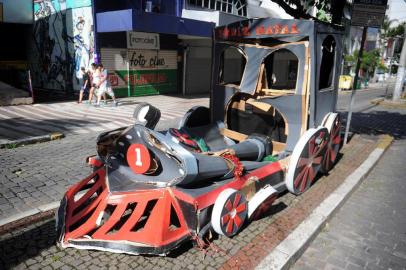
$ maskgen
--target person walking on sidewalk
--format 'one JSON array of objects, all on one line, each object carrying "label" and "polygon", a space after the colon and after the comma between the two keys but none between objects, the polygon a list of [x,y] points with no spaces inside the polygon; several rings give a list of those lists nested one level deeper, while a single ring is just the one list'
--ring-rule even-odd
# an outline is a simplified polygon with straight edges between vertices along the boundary
[{"label": "person walking on sidewalk", "polygon": [[100,106],[100,102],[102,95],[108,94],[113,100],[113,105],[117,107],[117,102],[115,98],[115,95],[109,82],[108,77],[108,73],[107,69],[104,68],[103,64],[99,64],[97,69],[100,80],[98,84],[97,99],[97,101],[96,106]]},{"label": "person walking on sidewalk", "polygon": [[90,76],[89,75],[90,71],[86,71],[84,67],[81,67],[82,77],[82,82],[81,91],[80,89],[78,104],[81,104],[82,102],[83,97],[84,93],[88,95],[89,95],[89,93],[91,86]]},{"label": "person walking on sidewalk", "polygon": [[88,100],[89,104],[91,104],[97,84],[99,83],[100,77],[97,73],[97,65],[94,63],[92,63],[91,66],[91,70],[89,70],[89,74],[90,84],[91,86],[89,92],[89,96]]}]

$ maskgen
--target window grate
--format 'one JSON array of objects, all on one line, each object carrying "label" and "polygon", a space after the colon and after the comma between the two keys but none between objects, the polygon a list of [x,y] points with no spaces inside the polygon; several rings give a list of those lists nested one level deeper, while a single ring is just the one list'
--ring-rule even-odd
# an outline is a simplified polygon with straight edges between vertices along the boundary
[{"label": "window grate", "polygon": [[208,9],[220,11],[226,13],[242,16],[246,17],[247,15],[247,5],[246,0],[188,0],[188,4],[196,7]]}]

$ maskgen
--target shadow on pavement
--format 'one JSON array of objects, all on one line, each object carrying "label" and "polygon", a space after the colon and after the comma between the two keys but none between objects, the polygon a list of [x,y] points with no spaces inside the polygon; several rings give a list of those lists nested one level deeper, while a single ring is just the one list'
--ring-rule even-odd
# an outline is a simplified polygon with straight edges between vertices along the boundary
[{"label": "shadow on pavement", "polygon": [[54,119],[30,119],[20,117],[16,118],[12,118],[3,120],[0,120],[0,128],[10,131],[7,133],[3,133],[0,135],[0,139],[21,139],[26,137],[44,135],[57,131],[62,132],[67,132],[71,133],[75,130],[84,129],[91,129],[92,126],[96,126],[100,125],[100,122],[108,123],[108,120],[99,120],[85,119],[62,118]]},{"label": "shadow on pavement", "polygon": [[188,99],[194,99],[207,98],[209,97],[209,93],[205,94],[196,94],[190,95],[174,94],[163,94],[159,96],[164,96],[177,98]]},{"label": "shadow on pavement", "polygon": [[0,245],[0,269],[9,269],[18,264],[26,261],[31,258],[38,256],[43,250],[47,249],[55,244],[56,235],[55,226],[55,220],[53,219],[41,223],[40,225],[33,228],[28,228],[20,230],[18,233],[11,233],[1,236]]},{"label": "shadow on pavement", "polygon": [[[404,139],[406,136],[406,114],[401,114],[396,112],[380,111],[367,112],[369,113],[357,112],[353,113],[351,122],[351,126],[350,130],[356,133],[363,134],[371,135],[388,134],[392,136],[396,139]],[[343,120],[343,125],[345,128],[346,120],[346,114],[342,114]]]}]

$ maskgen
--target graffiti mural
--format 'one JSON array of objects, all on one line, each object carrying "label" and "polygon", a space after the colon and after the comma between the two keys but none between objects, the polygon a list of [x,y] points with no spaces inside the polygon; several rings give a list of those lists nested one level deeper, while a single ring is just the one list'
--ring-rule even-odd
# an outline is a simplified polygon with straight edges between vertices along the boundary
[{"label": "graffiti mural", "polygon": [[74,41],[75,59],[74,65],[75,67],[75,74],[76,78],[81,78],[82,74],[80,71],[81,66],[88,68],[93,60],[93,51],[94,43],[92,27],[93,29],[92,21],[88,19],[92,17],[91,8],[78,8],[73,10]]},{"label": "graffiti mural", "polygon": [[88,68],[93,61],[94,42],[93,19],[91,4],[91,0],[34,0],[34,16],[35,20],[33,30],[33,43],[31,55],[31,67],[33,75],[33,82],[34,86],[48,89],[55,89],[69,92],[80,89],[80,80],[82,75],[79,68],[83,67]]}]

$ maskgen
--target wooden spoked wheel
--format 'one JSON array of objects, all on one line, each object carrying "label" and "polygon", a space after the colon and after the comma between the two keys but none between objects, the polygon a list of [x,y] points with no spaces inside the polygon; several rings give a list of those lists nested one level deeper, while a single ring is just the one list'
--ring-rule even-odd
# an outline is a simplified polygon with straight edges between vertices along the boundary
[{"label": "wooden spoked wheel", "polygon": [[311,185],[320,169],[325,152],[329,137],[328,129],[323,127],[319,127],[317,128],[313,128],[306,131],[299,140],[293,151],[289,162],[289,166],[286,174],[285,183],[290,192],[298,195],[306,191]]},{"label": "wooden spoked wheel", "polygon": [[220,235],[224,235],[228,237],[232,237],[240,230],[244,223],[247,217],[248,209],[248,205],[246,200],[245,195],[238,191],[233,189],[226,189],[221,192],[216,201],[213,208],[211,220],[213,229]]},{"label": "wooden spoked wheel", "polygon": [[341,125],[341,119],[339,113],[329,113],[323,121],[322,125],[328,129],[329,133],[329,139],[327,145],[326,152],[323,159],[322,163],[321,172],[326,173],[331,170],[335,163],[337,158],[341,143],[341,137],[340,133]]}]

